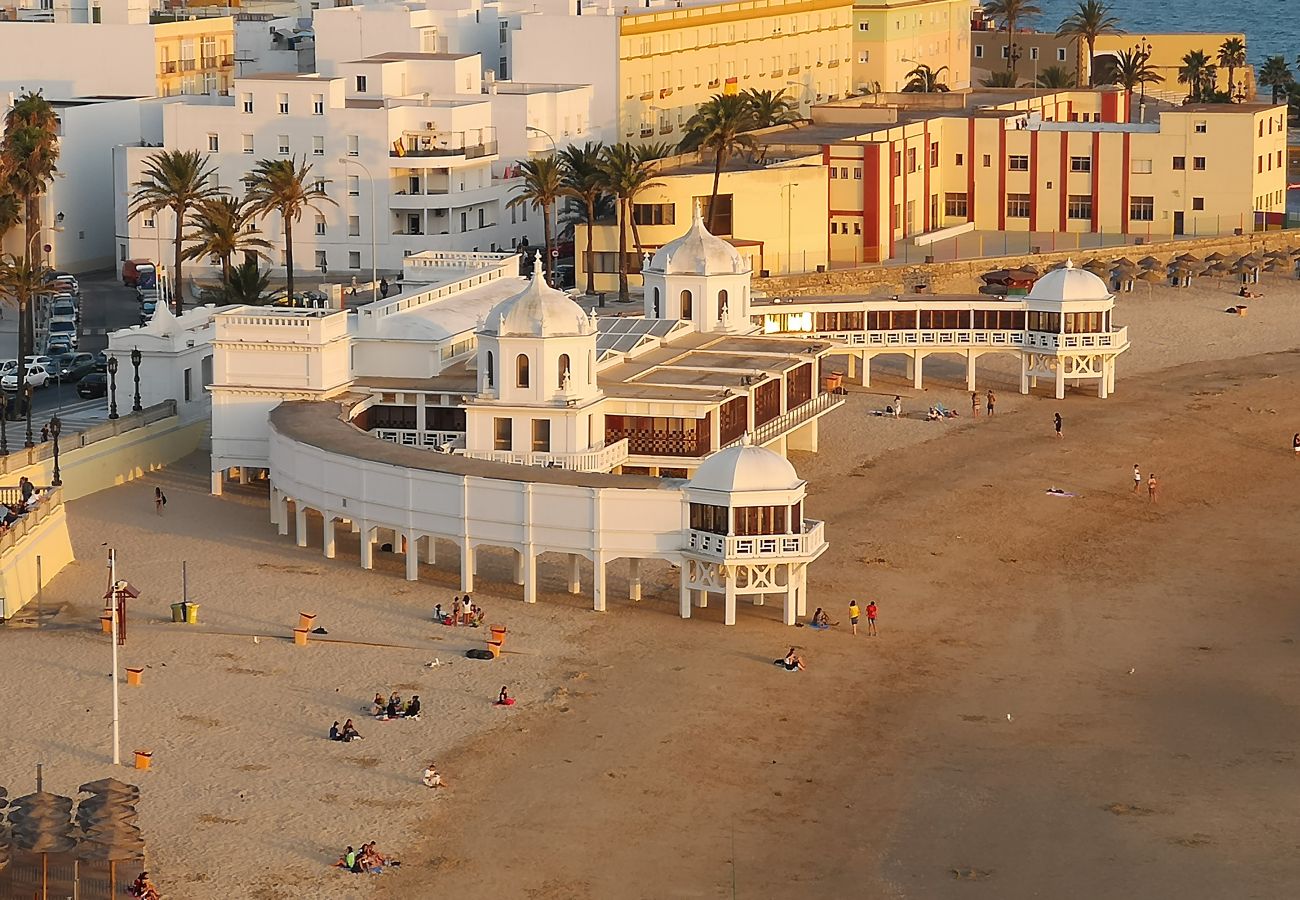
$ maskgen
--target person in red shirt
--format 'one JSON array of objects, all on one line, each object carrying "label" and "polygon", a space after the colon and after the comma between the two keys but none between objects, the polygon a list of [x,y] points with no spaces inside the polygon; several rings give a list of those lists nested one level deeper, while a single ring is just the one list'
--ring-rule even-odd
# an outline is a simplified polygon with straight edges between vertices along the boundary
[{"label": "person in red shirt", "polygon": [[878,608],[873,599],[868,604],[866,608],[866,612],[868,628],[867,632],[868,636],[877,636],[876,623],[876,617]]}]

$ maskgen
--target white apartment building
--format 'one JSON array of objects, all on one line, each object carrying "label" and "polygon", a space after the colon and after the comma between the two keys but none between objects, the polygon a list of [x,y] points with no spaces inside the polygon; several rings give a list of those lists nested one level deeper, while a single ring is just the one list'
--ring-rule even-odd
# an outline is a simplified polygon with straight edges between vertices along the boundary
[{"label": "white apartment building", "polygon": [[14,11],[19,21],[71,24],[148,24],[152,4],[151,0],[17,0]]},{"label": "white apartment building", "polygon": [[[539,118],[570,104],[580,107],[589,99],[588,87],[515,86],[532,101],[525,103],[484,92],[478,55],[411,52],[392,52],[338,64],[336,75],[260,74],[236,79],[231,97],[174,97],[163,104],[163,146],[209,152],[219,185],[236,196],[244,192],[243,180],[259,159],[305,159],[331,200],[294,227],[295,269],[304,272],[368,275],[372,266],[389,273],[400,270],[405,256],[427,249],[488,252],[516,247],[525,236],[534,243],[541,238],[541,217],[521,207],[506,208],[519,181],[504,177],[506,166],[498,140],[498,117],[511,123],[511,139],[523,153],[524,120],[532,109]],[[152,148],[126,147],[118,151],[114,172],[118,259],[159,257],[167,264],[176,225],[170,214],[127,219],[128,199]],[[272,216],[261,227],[276,249],[274,265],[284,266],[282,225]],[[547,118],[538,126],[553,134],[559,128]],[[556,104],[556,94],[567,96],[567,103]]]}]

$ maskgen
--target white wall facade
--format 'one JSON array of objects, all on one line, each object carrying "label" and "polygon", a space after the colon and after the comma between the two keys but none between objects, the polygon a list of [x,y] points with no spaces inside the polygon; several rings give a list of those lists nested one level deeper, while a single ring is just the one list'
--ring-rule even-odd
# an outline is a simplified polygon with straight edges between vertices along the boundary
[{"label": "white wall facade", "polygon": [[[46,98],[65,98],[89,96],[152,97],[157,91],[157,69],[154,31],[148,26],[5,22],[0,30],[0,91],[43,90]],[[106,64],[106,54],[111,54],[111,64]]]}]

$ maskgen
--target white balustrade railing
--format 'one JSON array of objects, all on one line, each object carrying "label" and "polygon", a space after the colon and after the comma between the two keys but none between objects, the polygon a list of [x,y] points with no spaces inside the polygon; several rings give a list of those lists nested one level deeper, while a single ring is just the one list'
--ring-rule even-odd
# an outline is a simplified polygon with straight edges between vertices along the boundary
[{"label": "white balustrade railing", "polygon": [[548,467],[585,472],[608,472],[624,463],[629,456],[627,439],[622,439],[614,443],[592,450],[569,453],[499,451],[477,451],[457,450],[458,454],[468,458],[500,462],[518,465]]},{"label": "white balustrade railing", "polygon": [[[750,431],[747,436],[754,444],[761,445],[802,424],[810,419],[843,403],[845,397],[830,393],[823,393]],[[746,437],[742,437],[725,445],[722,449],[740,444]]]},{"label": "white balustrade railing", "polygon": [[849,347],[879,347],[960,349],[994,347],[1040,349],[1079,349],[1120,347],[1127,343],[1127,326],[1107,332],[1063,335],[1021,330],[990,330],[986,329],[846,331],[813,332],[810,336],[817,339],[834,341]]},{"label": "white balustrade railing", "polygon": [[824,522],[817,520],[803,519],[802,532],[798,534],[788,534],[745,536],[729,536],[691,529],[688,533],[688,549],[702,555],[706,555],[721,559],[744,558],[778,558],[811,556],[824,544]]},{"label": "white balustrade railing", "polygon": [[370,432],[374,437],[404,446],[438,449],[454,449],[464,447],[465,432],[429,430],[421,431],[406,429],[387,429],[377,428]]}]

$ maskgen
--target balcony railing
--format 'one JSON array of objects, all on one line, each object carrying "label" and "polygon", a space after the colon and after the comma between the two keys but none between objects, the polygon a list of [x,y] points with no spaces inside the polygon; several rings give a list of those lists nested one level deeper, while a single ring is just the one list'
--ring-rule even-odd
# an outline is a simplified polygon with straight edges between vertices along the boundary
[{"label": "balcony railing", "polygon": [[720,560],[738,558],[799,558],[813,556],[824,546],[824,522],[816,520],[802,519],[802,533],[794,534],[744,536],[729,536],[691,529],[688,533],[688,550],[700,555],[709,556]]},{"label": "balcony railing", "polygon": [[391,429],[376,428],[370,432],[376,438],[405,446],[426,448],[446,451],[464,447],[465,435],[464,431],[454,431]]},{"label": "balcony railing", "polygon": [[[823,393],[771,420],[750,432],[751,441],[760,446],[791,430],[798,427],[809,420],[843,403],[844,396],[829,393]],[[744,440],[743,436],[725,445],[723,448],[740,444]]]},{"label": "balcony railing", "polygon": [[[394,141],[390,149],[390,157],[397,158],[414,157],[419,158],[463,156],[469,159],[492,155],[498,153],[498,142],[494,139],[489,140],[481,139],[479,132],[470,132],[471,139],[467,141],[465,133],[449,133],[405,132]],[[493,134],[492,129],[483,129],[488,134]]]},{"label": "balcony railing", "polygon": [[1023,345],[1027,348],[1051,350],[1096,349],[1108,349],[1122,347],[1127,344],[1127,325],[1109,332],[1074,334],[1059,334],[1028,331]]},{"label": "balcony railing", "polygon": [[520,465],[548,467],[584,472],[608,472],[624,463],[628,457],[628,441],[624,439],[594,450],[569,453],[496,451],[458,451],[458,455],[462,455],[468,458],[494,461]]},{"label": "balcony railing", "polygon": [[[123,413],[120,418],[103,422],[76,433],[63,432],[60,440],[61,452],[65,454],[72,450],[143,427],[176,415],[177,405],[175,400],[168,400],[144,409],[138,413]],[[38,442],[34,447],[14,449],[6,456],[0,456],[0,475],[19,471],[53,456],[53,442]],[[8,425],[11,440],[16,440],[17,424],[12,422]]]},{"label": "balcony railing", "polygon": [[175,74],[178,70],[179,62],[172,60],[160,62],[160,70],[162,74]]}]

